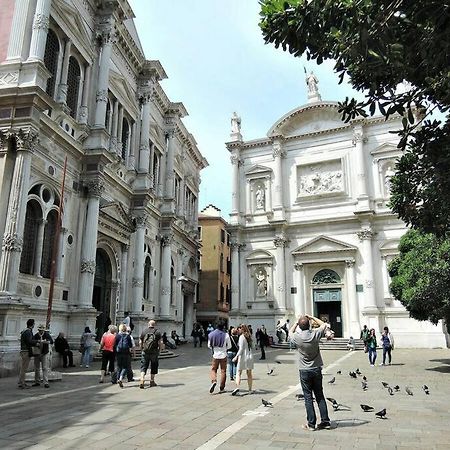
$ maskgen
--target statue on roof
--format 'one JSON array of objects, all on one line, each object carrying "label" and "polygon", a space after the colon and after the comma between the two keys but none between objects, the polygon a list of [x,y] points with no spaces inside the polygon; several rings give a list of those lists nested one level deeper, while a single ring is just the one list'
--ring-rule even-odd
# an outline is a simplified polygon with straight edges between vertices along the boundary
[{"label": "statue on roof", "polygon": [[238,116],[236,112],[234,112],[231,118],[231,134],[233,134],[240,133],[241,129],[241,118]]},{"label": "statue on roof", "polygon": [[318,89],[318,85],[319,81],[313,71],[310,72],[308,76],[306,69],[307,68],[304,68],[306,76],[306,82],[308,89],[308,102],[310,102],[321,101],[321,97]]}]

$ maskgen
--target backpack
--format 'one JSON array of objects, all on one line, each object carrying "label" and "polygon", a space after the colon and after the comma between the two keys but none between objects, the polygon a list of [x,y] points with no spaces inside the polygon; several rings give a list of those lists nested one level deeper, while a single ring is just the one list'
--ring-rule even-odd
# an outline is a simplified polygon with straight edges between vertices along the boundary
[{"label": "backpack", "polygon": [[130,343],[130,339],[128,334],[121,334],[116,347],[116,352],[119,353],[127,353],[131,346]]},{"label": "backpack", "polygon": [[149,353],[156,350],[157,349],[159,344],[157,339],[156,338],[155,333],[156,335],[156,331],[152,332],[154,333],[146,333],[143,340],[142,348],[145,353]]}]

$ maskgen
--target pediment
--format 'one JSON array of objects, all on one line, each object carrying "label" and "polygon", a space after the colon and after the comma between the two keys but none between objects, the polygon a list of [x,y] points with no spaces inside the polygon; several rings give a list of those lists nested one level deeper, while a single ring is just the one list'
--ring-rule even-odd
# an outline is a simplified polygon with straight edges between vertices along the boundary
[{"label": "pediment", "polygon": [[246,259],[247,265],[258,264],[264,264],[268,265],[272,264],[273,258],[273,257],[269,252],[262,250],[256,250],[247,256]]},{"label": "pediment", "polygon": [[80,14],[72,5],[72,0],[70,3],[66,0],[67,1],[53,2],[52,6],[59,11],[61,16],[66,22],[69,27],[72,31],[76,30],[76,32],[80,34],[82,39],[80,40],[83,42],[91,42],[92,38],[91,31],[86,23],[82,20]]},{"label": "pediment", "polygon": [[119,99],[122,103],[126,104],[128,108],[132,111],[136,111],[136,94],[130,85],[122,75],[118,72],[110,68],[110,79],[111,87],[113,92]]},{"label": "pediment", "polygon": [[309,105],[294,109],[285,115],[275,123],[267,133],[268,137],[280,135],[284,137],[296,136],[300,135],[323,132],[332,129],[342,128],[348,126],[342,121],[342,117],[338,110],[338,104],[334,102],[321,102]]},{"label": "pediment", "polygon": [[260,165],[256,165],[252,167],[247,171],[244,173],[248,176],[249,175],[259,175],[266,174],[272,172],[272,170],[271,168]]},{"label": "pediment", "polygon": [[393,143],[383,143],[370,152],[374,156],[381,157],[396,156],[400,154],[401,150],[397,148],[397,145]]},{"label": "pediment", "polygon": [[292,252],[293,255],[304,254],[324,253],[341,252],[348,252],[352,253],[357,251],[357,248],[354,246],[337,240],[329,237],[323,236],[318,236],[312,240],[302,245]]},{"label": "pediment", "polygon": [[130,220],[130,216],[121,204],[117,202],[111,202],[99,207],[100,214],[103,218],[108,220],[114,223],[119,224],[124,228],[132,232],[134,228],[132,221]]}]

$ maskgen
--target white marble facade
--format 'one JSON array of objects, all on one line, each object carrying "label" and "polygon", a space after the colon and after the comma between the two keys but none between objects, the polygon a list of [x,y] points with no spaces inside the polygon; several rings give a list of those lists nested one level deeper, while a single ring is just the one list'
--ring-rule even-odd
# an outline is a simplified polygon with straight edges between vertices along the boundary
[{"label": "white marble facade", "polygon": [[64,162],[67,158],[62,224],[59,233],[51,328],[53,334],[63,331],[76,346],[85,325],[102,330],[106,321],[119,322],[128,310],[136,326],[135,334],[144,327],[148,318],[155,317],[163,330],[190,331],[195,320],[194,302],[198,279],[197,264],[198,245],[197,219],[200,172],[208,164],[181,120],[187,113],[182,103],[172,102],[162,88],[161,81],[167,77],[159,61],[146,59],[135,28],[133,12],[127,0],[5,0],[11,8],[10,18],[5,18],[0,35],[0,181],[0,233],[2,240],[0,271],[0,374],[13,370],[18,356],[18,336],[28,317],[45,324],[50,283],[49,273],[60,199]]},{"label": "white marble facade", "polygon": [[392,117],[386,121],[381,117],[353,120],[346,124],[342,122],[336,102],[322,101],[317,88],[317,78],[308,76],[308,103],[287,113],[272,126],[264,138],[246,142],[241,135],[241,121],[236,114],[232,120],[231,140],[227,143],[232,165],[232,211],[230,217],[232,276],[232,300],[229,323],[251,323],[254,330],[263,324],[274,337],[277,320],[293,320],[304,312],[328,318],[337,336],[358,338],[363,324],[376,328],[377,336],[386,324],[395,335],[396,345],[402,347],[445,347],[446,342],[443,326],[413,320],[399,302],[393,299],[389,291],[388,261],[396,254],[399,240],[407,228],[389,209],[389,182],[398,154],[396,135],[389,132],[402,127],[399,118]]}]

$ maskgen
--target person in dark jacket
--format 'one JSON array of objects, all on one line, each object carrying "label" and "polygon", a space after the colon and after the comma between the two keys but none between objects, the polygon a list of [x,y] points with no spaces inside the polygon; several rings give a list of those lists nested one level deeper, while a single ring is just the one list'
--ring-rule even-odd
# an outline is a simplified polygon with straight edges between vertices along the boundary
[{"label": "person in dark jacket", "polygon": [[53,340],[50,334],[46,329],[45,325],[39,325],[38,329],[38,333],[34,334],[34,339],[39,342],[40,354],[34,355],[35,380],[32,386],[40,386],[40,369],[42,365],[42,375],[45,388],[49,388],[48,377],[48,373],[50,362],[50,345],[53,345]]},{"label": "person in dark jacket", "polygon": [[121,324],[119,327],[119,332],[116,336],[115,341],[115,346],[117,361],[117,371],[118,377],[117,382],[122,389],[123,387],[123,378],[127,373],[127,369],[131,364],[131,349],[133,346],[130,334],[127,331],[127,325]]},{"label": "person in dark jacket", "polygon": [[269,344],[269,337],[267,333],[267,331],[264,325],[262,325],[262,326],[259,333],[259,343],[261,351],[261,355],[260,360],[265,360],[266,358],[265,349]]},{"label": "person in dark jacket", "polygon": [[29,364],[30,360],[33,355],[32,348],[34,347],[38,348],[39,342],[35,340],[33,334],[33,330],[35,322],[34,319],[28,319],[26,324],[27,328],[21,332],[20,343],[21,347],[20,350],[20,360],[19,376],[18,387],[21,389],[29,388],[30,386],[25,383],[25,376],[28,369]]},{"label": "person in dark jacket", "polygon": [[[56,352],[62,356],[63,360],[63,367],[65,368],[70,367],[74,367],[73,360],[73,353],[70,349],[69,343],[68,343],[63,332],[60,332],[58,336],[55,340],[55,348]],[[69,361],[69,365],[67,364]]]}]

